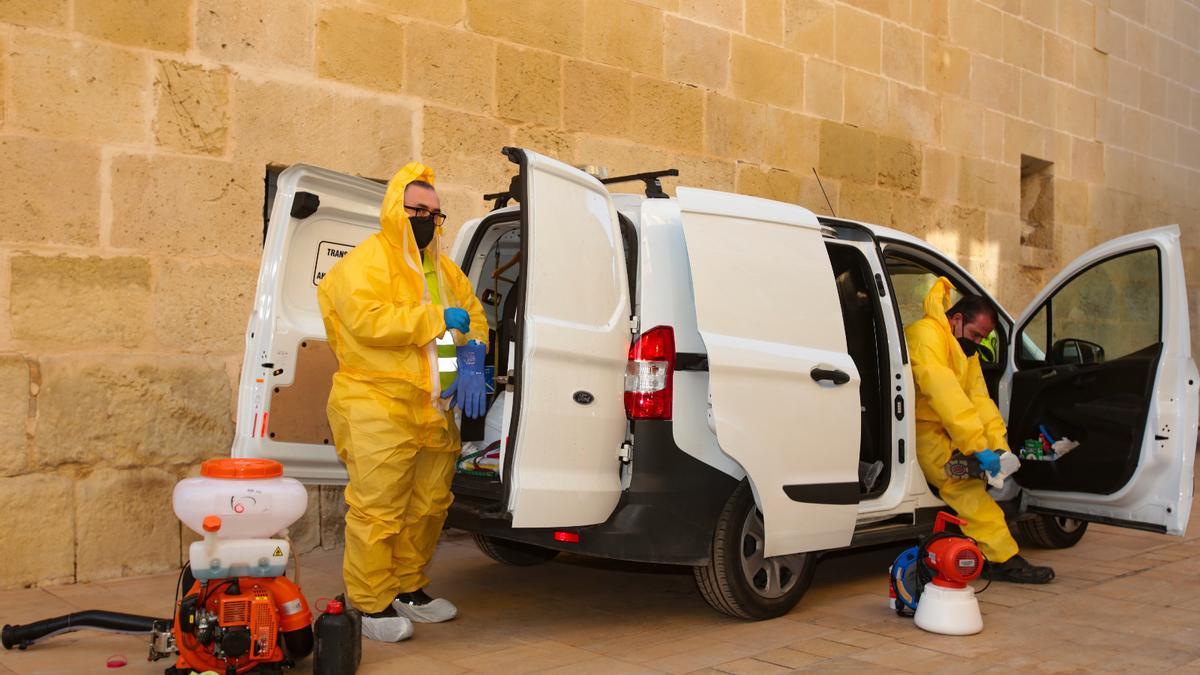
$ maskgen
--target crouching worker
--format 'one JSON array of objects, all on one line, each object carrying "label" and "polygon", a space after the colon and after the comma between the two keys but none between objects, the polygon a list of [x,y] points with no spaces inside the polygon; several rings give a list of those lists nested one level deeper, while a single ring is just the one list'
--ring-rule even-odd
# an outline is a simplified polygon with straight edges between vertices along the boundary
[{"label": "crouching worker", "polygon": [[[462,270],[438,251],[438,230],[446,216],[441,212],[432,169],[410,162],[391,179],[381,209],[381,231],[363,241],[332,268],[316,290],[329,342],[339,362],[326,408],[338,455],[347,468],[344,582],[350,603],[363,613],[363,634],[370,639],[395,642],[411,637],[414,622],[442,622],[456,617],[457,609],[449,600],[427,596],[425,570],[434,552],[452,499],[450,487],[461,443],[450,405],[457,404],[469,415],[482,416],[486,403],[483,369],[488,329],[483,310]],[[457,346],[458,378],[443,392],[437,340],[450,331]]]},{"label": "crouching worker", "polygon": [[916,423],[918,461],[927,480],[939,490],[941,498],[969,523],[962,530],[977,541],[987,560],[992,579],[1019,583],[1044,584],[1055,577],[1052,568],[1033,566],[1018,554],[1018,546],[1008,528],[1003,511],[987,492],[987,482],[977,478],[949,478],[945,467],[955,449],[978,459],[982,468],[995,476],[1000,470],[1000,455],[1008,451],[1006,425],[988,393],[976,351],[979,345],[996,327],[996,312],[982,297],[965,296],[951,308],[949,304],[953,287],[945,277],[937,279],[924,302],[925,316],[907,327],[906,336],[917,390]]}]

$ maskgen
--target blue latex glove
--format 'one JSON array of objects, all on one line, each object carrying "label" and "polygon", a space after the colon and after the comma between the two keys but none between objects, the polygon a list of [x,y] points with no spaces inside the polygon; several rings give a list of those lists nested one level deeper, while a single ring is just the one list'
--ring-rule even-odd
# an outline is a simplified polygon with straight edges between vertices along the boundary
[{"label": "blue latex glove", "polygon": [[1001,469],[1000,462],[1000,458],[998,453],[992,450],[985,449],[974,453],[974,457],[978,459],[980,466],[992,476],[997,476]]},{"label": "blue latex glove", "polygon": [[461,408],[464,416],[468,418],[482,417],[486,412],[486,386],[484,378],[484,369],[486,357],[486,346],[476,341],[470,341],[467,345],[457,348],[457,375],[455,380],[447,390],[441,394],[443,398],[451,397],[451,407],[457,406]]},{"label": "blue latex glove", "polygon": [[447,330],[455,329],[463,333],[467,333],[470,327],[470,317],[466,310],[452,307],[444,309],[444,320]]}]

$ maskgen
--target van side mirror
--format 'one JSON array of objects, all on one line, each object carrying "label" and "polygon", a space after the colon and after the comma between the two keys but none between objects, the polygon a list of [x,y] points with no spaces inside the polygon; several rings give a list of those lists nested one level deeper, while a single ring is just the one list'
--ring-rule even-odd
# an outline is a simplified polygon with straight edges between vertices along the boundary
[{"label": "van side mirror", "polygon": [[1085,365],[1096,364],[1104,362],[1105,355],[1104,348],[1100,345],[1093,342],[1075,338],[1064,338],[1053,343],[1051,348],[1050,361],[1052,365]]}]

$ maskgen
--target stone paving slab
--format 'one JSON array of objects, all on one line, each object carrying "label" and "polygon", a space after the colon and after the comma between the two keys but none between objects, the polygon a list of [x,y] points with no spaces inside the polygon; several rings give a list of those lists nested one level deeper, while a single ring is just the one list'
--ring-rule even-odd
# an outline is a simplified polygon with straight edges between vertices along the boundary
[{"label": "stone paving slab", "polygon": [[[895,545],[823,558],[810,591],[793,613],[769,622],[740,622],[715,613],[697,595],[688,569],[607,562],[567,555],[540,567],[507,568],[483,556],[463,532],[447,531],[434,564],[432,590],[459,603],[461,618],[445,625],[418,625],[415,638],[401,645],[364,644],[363,674],[492,672],[497,673],[775,673],[800,671],[977,673],[982,672],[1200,672],[1200,510],[1185,537],[1171,537],[1093,525],[1080,544],[1070,550],[1024,550],[1033,562],[1054,565],[1059,576],[1051,586],[1032,587],[995,583],[979,596],[986,629],[978,636],[952,637],[925,633],[886,608],[886,567],[903,547]],[[0,623],[24,623],[77,610],[96,608],[164,616],[169,613],[176,577],[171,574],[94,583],[0,592]],[[82,631],[52,638],[27,651],[0,651],[0,674],[161,673],[167,662],[146,663],[143,638]],[[310,601],[340,593],[341,550],[310,553],[302,558],[301,583]],[[118,671],[103,668],[108,655],[125,655],[131,664]],[[308,660],[292,672],[311,673]]]}]

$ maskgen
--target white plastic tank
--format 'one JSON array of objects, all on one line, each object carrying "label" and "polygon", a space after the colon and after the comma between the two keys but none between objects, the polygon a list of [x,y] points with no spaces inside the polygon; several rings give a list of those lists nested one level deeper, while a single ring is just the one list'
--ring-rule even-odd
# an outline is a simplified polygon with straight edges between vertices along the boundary
[{"label": "white plastic tank", "polygon": [[173,495],[173,511],[185,525],[201,536],[205,536],[204,519],[210,515],[220,518],[219,529],[214,533],[218,539],[241,539],[268,538],[287,528],[304,514],[308,501],[306,490],[299,481],[283,476],[283,466],[279,462],[263,459],[223,458],[203,461],[200,477],[184,479],[176,485]]}]

